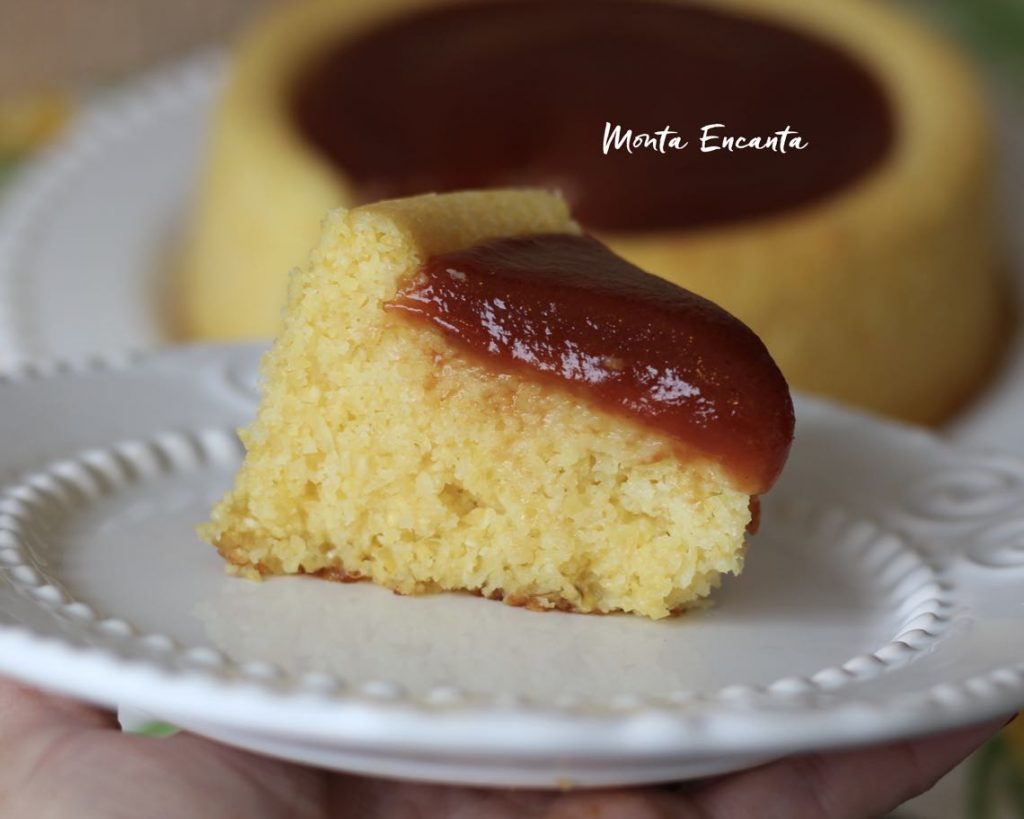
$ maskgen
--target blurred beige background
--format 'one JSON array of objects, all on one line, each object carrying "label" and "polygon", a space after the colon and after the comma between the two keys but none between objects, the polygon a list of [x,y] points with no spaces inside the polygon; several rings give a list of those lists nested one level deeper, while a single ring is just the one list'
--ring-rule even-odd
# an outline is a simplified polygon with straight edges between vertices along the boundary
[{"label": "blurred beige background", "polygon": [[0,98],[24,92],[114,80],[142,66],[218,40],[234,29],[256,9],[269,4],[271,0],[57,0],[0,0]]}]

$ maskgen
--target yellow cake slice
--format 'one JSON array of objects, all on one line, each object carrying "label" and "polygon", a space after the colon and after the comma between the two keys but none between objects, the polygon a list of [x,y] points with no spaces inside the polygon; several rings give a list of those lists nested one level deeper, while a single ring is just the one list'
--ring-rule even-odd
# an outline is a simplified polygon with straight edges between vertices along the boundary
[{"label": "yellow cake slice", "polygon": [[[213,339],[269,337],[279,332],[288,270],[315,241],[318,222],[327,209],[428,192],[521,185],[558,188],[566,194],[580,223],[631,263],[717,302],[757,331],[794,387],[916,423],[943,423],[977,395],[996,365],[1008,333],[1004,250],[998,229],[991,127],[980,84],[960,54],[890,2],[859,0],[503,0],[440,3],[435,0],[297,0],[272,4],[233,48],[222,95],[213,109],[204,169],[181,251],[177,324],[183,337]],[[802,150],[727,150],[717,137],[702,153],[703,128],[716,122],[711,134],[767,138],[788,125],[809,144]],[[606,149],[606,127],[638,138],[668,127],[690,145],[684,150]]]},{"label": "yellow cake slice", "polygon": [[[331,212],[307,264],[292,276],[283,330],[263,363],[263,395],[255,422],[241,436],[248,452],[233,487],[200,531],[217,548],[233,570],[248,576],[306,573],[342,580],[368,579],[406,595],[464,589],[518,605],[588,612],[632,612],[657,619],[705,598],[724,574],[740,572],[753,497],[768,488],[781,468],[793,431],[792,405],[783,379],[752,332],[710,303],[627,265],[581,233],[560,197],[537,191],[492,191],[420,196]],[[548,373],[495,323],[490,307],[516,308],[492,297],[481,325],[491,334],[490,353],[452,334],[456,318],[425,320],[415,306],[425,303],[415,291],[430,260],[452,286],[474,287],[473,275],[446,265],[446,255],[520,237],[535,250],[550,240],[620,266],[621,275],[662,288],[653,307],[631,308],[630,297],[593,291],[605,318],[579,318],[592,292],[552,278],[539,291],[528,277],[509,292],[560,299],[565,321],[593,327],[592,343],[615,343],[614,354],[575,355],[579,371]],[[693,359],[707,383],[735,390],[718,408],[671,367],[663,366],[650,387],[660,410],[607,390],[631,372],[655,372],[623,338],[612,304],[642,322],[654,344],[675,331],[702,334],[656,312],[672,301],[712,317],[709,327],[729,327],[720,360],[751,359],[731,375],[712,352]],[[706,423],[728,403],[736,420],[722,437]],[[559,318],[548,311],[536,331],[551,338]],[[509,341],[510,359],[487,358],[498,349],[494,339]],[[742,427],[744,417],[767,419]]]}]

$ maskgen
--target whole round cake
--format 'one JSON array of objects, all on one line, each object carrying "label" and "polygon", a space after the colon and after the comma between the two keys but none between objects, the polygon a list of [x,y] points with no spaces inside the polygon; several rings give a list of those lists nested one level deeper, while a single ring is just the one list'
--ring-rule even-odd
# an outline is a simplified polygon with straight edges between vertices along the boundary
[{"label": "whole round cake", "polygon": [[972,77],[949,47],[882,4],[844,0],[661,0],[496,0],[492,2],[430,4],[416,0],[316,0],[282,6],[258,23],[239,45],[213,124],[208,162],[185,252],[179,309],[183,335],[203,338],[262,337],[278,331],[289,268],[313,241],[327,209],[428,192],[528,184],[562,191],[583,227],[631,262],[718,303],[756,330],[793,386],[912,421],[937,423],[969,399],[992,367],[1004,326],[987,117]]}]

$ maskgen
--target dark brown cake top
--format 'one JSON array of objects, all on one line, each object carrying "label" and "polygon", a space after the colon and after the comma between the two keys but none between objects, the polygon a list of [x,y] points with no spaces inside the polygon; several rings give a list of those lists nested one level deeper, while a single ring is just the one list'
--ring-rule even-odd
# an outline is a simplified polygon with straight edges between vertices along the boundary
[{"label": "dark brown cake top", "polygon": [[560,234],[547,234],[497,240],[431,258],[401,286],[388,308],[435,327],[476,360],[500,371],[516,372],[569,390],[609,411],[627,416],[672,438],[687,458],[698,453],[724,465],[740,489],[754,495],[768,490],[780,473],[789,451],[795,424],[788,385],[761,341],[746,325],[713,303],[629,264],[591,237]]},{"label": "dark brown cake top", "polygon": [[[402,15],[342,39],[314,59],[292,90],[292,108],[298,127],[312,145],[345,173],[361,201],[462,189],[532,186],[561,189],[579,220],[590,228],[611,231],[695,228],[765,216],[818,201],[856,181],[883,160],[893,143],[894,119],[880,84],[862,65],[835,45],[766,19],[689,3],[640,0],[495,0],[491,2],[451,3]],[[701,128],[719,123],[713,134],[766,138],[789,125],[810,147],[784,154],[761,150],[700,152]],[[605,123],[649,135],[669,126],[691,145],[662,154],[650,149],[604,151]]]}]

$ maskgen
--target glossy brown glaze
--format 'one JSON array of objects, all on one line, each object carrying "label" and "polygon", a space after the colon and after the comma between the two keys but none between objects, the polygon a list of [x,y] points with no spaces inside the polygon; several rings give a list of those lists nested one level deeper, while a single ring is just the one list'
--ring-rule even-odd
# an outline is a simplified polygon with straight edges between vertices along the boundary
[{"label": "glossy brown glaze", "polygon": [[756,534],[760,528],[761,512],[761,506],[760,499],[757,495],[750,497],[749,509],[751,517],[750,521],[747,526],[747,532],[751,534]]},{"label": "glossy brown glaze", "polygon": [[501,371],[515,371],[571,390],[607,410],[626,415],[671,437],[687,455],[702,454],[724,465],[741,489],[753,495],[769,489],[786,460],[793,434],[793,409],[787,384],[759,338],[740,321],[707,300],[634,267],[588,236],[552,234],[502,239],[429,259],[400,289],[388,307],[411,319],[432,324],[470,355]]},{"label": "glossy brown glaze", "polygon": [[[634,0],[497,0],[493,2],[455,3],[411,13],[344,39],[314,61],[293,90],[293,111],[298,127],[312,145],[342,170],[361,201],[448,190],[529,185],[561,189],[583,225],[609,231],[693,228],[768,215],[817,201],[861,178],[885,157],[893,140],[893,118],[881,86],[860,64],[832,45],[770,22],[689,3]],[[700,128],[717,122],[726,127],[713,133],[764,138],[790,125],[810,146],[783,154],[763,151],[699,152]],[[691,144],[683,150],[602,153],[605,122],[648,134],[669,126]]]}]

